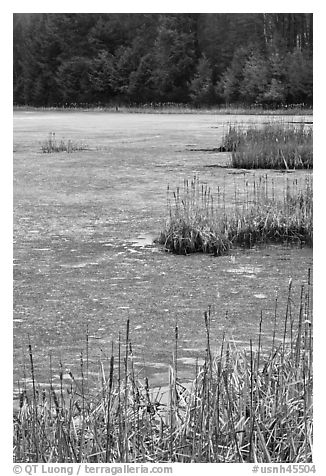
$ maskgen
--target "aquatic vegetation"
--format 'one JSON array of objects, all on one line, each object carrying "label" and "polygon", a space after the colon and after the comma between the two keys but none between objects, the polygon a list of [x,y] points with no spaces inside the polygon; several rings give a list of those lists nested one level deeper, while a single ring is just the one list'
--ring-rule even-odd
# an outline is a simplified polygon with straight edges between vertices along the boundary
[{"label": "aquatic vegetation", "polygon": [[29,351],[32,389],[21,391],[19,411],[14,415],[14,462],[90,462],[94,463],[105,462],[213,462],[217,463],[248,462],[270,462],[307,463],[312,461],[312,330],[311,281],[309,272],[308,285],[301,287],[298,316],[294,317],[291,279],[288,288],[287,305],[283,316],[279,316],[275,305],[275,321],[282,317],[284,324],[284,334],[278,338],[275,333],[269,350],[262,347],[263,317],[261,313],[257,343],[250,341],[247,348],[241,350],[223,337],[217,352],[213,355],[210,327],[212,315],[210,307],[204,314],[203,324],[207,338],[203,366],[196,365],[196,377],[191,386],[184,385],[177,374],[179,328],[175,326],[175,348],[169,374],[168,397],[164,402],[158,389],[151,389],[147,378],[141,383],[134,369],[134,362],[128,319],[125,341],[119,341],[117,359],[112,348],[108,369],[101,362],[101,384],[95,391],[90,388],[87,374],[88,362],[81,353],[79,379],[70,373],[71,384],[65,387],[61,370],[59,387],[54,388],[51,370],[48,387],[42,388],[37,385],[31,347]]},{"label": "aquatic vegetation", "polygon": [[74,142],[70,140],[65,141],[62,139],[58,141],[54,132],[50,132],[47,139],[41,143],[41,148],[43,153],[64,152],[70,153],[76,151],[87,150],[87,147],[83,144]]},{"label": "aquatic vegetation", "polygon": [[231,160],[232,167],[237,168],[255,169],[259,168],[266,169],[313,169],[313,136],[312,127],[306,127],[304,123],[294,126],[274,122],[259,128],[250,126],[247,129],[230,125],[227,134],[223,137],[221,149],[232,153]]},{"label": "aquatic vegetation", "polygon": [[281,199],[275,195],[274,183],[266,175],[254,179],[252,183],[246,180],[242,189],[235,189],[235,198],[232,205],[226,206],[225,191],[218,189],[215,198],[207,184],[200,183],[199,178],[195,177],[190,182],[185,180],[182,192],[178,187],[172,194],[172,198],[168,187],[168,219],[156,242],[163,245],[166,250],[179,254],[186,254],[196,252],[212,253],[217,256],[226,254],[233,245],[250,246],[261,243],[276,242],[287,242],[312,245],[313,231],[313,218],[312,179],[307,178],[302,189],[298,185],[298,181],[286,179]]}]

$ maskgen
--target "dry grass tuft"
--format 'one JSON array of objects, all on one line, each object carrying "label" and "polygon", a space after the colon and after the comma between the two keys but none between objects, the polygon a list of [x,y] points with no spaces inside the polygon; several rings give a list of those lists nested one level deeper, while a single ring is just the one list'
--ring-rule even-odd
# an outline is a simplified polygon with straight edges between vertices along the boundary
[{"label": "dry grass tuft", "polygon": [[71,153],[75,151],[87,150],[89,148],[83,144],[74,142],[69,139],[67,142],[62,139],[59,141],[57,140],[54,132],[50,132],[48,137],[41,145],[41,149],[43,153],[47,153],[64,152]]}]

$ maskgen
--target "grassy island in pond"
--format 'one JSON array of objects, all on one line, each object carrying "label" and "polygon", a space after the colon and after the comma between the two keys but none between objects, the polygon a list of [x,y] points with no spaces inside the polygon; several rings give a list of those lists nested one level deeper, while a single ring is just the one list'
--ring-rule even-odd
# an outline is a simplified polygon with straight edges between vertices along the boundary
[{"label": "grassy island in pond", "polygon": [[185,181],[182,192],[178,189],[171,195],[168,189],[168,217],[165,228],[158,237],[157,242],[164,245],[165,249],[178,254],[186,254],[196,252],[212,253],[216,255],[224,255],[233,245],[250,246],[255,244],[273,242],[287,242],[312,245],[313,219],[312,182],[311,178],[306,178],[303,184],[299,185],[297,180],[288,179],[285,183],[282,197],[276,196],[272,180],[269,184],[268,176],[261,176],[250,183],[246,179],[242,189],[235,189],[235,197],[233,205],[226,206],[224,191],[219,189],[214,196],[207,184],[200,183],[198,176],[190,181]]},{"label": "grassy island in pond", "polygon": [[257,169],[313,169],[313,134],[312,127],[307,127],[304,123],[300,123],[295,127],[292,125],[272,122],[262,127],[254,127],[242,128],[230,125],[227,133],[223,138],[221,149],[232,153],[231,160],[231,164],[234,168]]}]

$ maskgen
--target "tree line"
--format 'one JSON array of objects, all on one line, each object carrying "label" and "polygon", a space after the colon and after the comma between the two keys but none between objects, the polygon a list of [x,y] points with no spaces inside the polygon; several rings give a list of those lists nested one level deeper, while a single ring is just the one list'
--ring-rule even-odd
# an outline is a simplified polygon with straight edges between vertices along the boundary
[{"label": "tree line", "polygon": [[131,105],[174,102],[196,106],[226,104],[258,105],[277,107],[292,104],[312,105],[313,91],[312,65],[313,37],[313,14],[302,13],[210,14],[181,13],[175,14],[68,14],[46,13],[40,14],[13,14],[13,84],[14,104],[39,106],[118,105]]}]

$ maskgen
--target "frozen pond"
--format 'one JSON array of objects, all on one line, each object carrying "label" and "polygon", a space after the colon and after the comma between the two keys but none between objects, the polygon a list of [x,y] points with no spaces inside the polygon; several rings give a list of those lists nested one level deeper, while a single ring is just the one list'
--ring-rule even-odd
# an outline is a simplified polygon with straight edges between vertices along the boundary
[{"label": "frozen pond", "polygon": [[[166,215],[166,186],[175,187],[196,174],[213,188],[223,184],[230,193],[230,201],[235,182],[259,176],[266,171],[240,173],[228,168],[228,155],[214,152],[230,122],[245,124],[268,122],[271,118],[264,116],[235,116],[160,114],[116,114],[99,112],[14,112],[14,383],[30,377],[28,366],[28,335],[32,344],[38,381],[49,381],[49,354],[55,375],[61,358],[63,367],[78,373],[81,349],[85,353],[87,328],[89,335],[89,362],[93,371],[98,370],[98,361],[109,359],[112,340],[116,349],[120,331],[123,342],[127,318],[129,318],[134,360],[141,377],[148,376],[151,383],[155,385],[167,383],[167,367],[172,360],[176,322],[179,328],[179,368],[186,378],[193,376],[195,359],[205,355],[205,330],[203,312],[212,305],[212,325],[213,347],[218,345],[224,332],[242,345],[247,345],[251,337],[256,342],[260,317],[263,309],[263,331],[267,343],[273,328],[275,299],[278,295],[280,319],[284,314],[289,277],[293,278],[294,307],[298,301],[301,284],[307,281],[308,268],[312,268],[312,249],[277,246],[235,251],[229,256],[216,258],[207,255],[173,256],[152,245],[152,240],[162,228]],[[57,137],[86,143],[88,150],[72,153],[42,154],[40,144],[54,131]],[[276,187],[283,187],[286,174],[269,170],[268,175]],[[304,180],[306,171],[287,174],[292,179]],[[301,119],[284,116],[283,121],[296,121]]]}]

